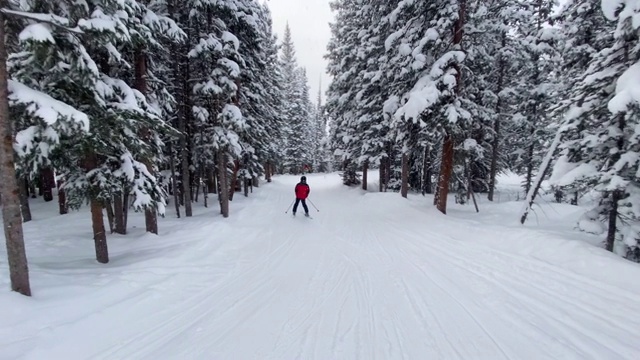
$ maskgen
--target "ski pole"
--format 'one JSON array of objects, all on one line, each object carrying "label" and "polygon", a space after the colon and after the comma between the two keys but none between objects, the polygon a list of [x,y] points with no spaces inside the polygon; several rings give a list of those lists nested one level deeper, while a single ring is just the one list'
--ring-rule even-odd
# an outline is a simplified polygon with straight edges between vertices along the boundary
[{"label": "ski pole", "polygon": [[319,210],[313,203],[310,199],[306,199],[309,200],[310,204],[319,212]]},{"label": "ski pole", "polygon": [[295,201],[295,199],[294,199],[285,212],[285,214],[288,213],[289,210],[294,203]]}]

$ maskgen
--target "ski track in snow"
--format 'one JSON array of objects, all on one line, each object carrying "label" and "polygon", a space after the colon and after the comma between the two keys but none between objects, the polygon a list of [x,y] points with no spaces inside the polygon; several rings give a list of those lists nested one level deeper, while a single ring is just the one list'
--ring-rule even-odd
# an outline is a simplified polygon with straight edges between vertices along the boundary
[{"label": "ski track in snow", "polygon": [[[54,302],[19,303],[28,318],[29,306],[39,306],[37,314],[62,313],[21,323],[0,321],[0,359],[303,359],[610,359],[639,359],[640,286],[625,288],[601,282],[548,261],[489,246],[479,238],[496,236],[491,227],[478,228],[471,219],[467,223],[432,212],[426,214],[414,211],[398,194],[368,194],[341,186],[334,175],[308,175],[312,199],[321,211],[309,206],[314,220],[284,214],[284,207],[291,202],[296,178],[283,176],[259,188],[237,208],[229,219],[210,222],[201,216],[190,225],[164,235],[174,240],[136,250],[146,259],[137,265],[134,252],[130,266],[107,265],[100,278],[92,280],[100,301],[81,309],[72,298],[58,294]],[[52,259],[35,270],[35,276],[66,277],[68,283],[91,272],[86,269],[56,269]],[[95,295],[86,289],[79,304],[89,304]],[[527,228],[512,236],[537,236]],[[126,251],[114,258],[128,256]]]}]

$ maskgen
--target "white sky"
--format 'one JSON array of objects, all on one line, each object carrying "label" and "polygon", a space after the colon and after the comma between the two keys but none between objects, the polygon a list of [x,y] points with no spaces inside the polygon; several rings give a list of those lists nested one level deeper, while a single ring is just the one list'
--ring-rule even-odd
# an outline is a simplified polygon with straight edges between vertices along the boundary
[{"label": "white sky", "polygon": [[331,78],[326,73],[327,63],[323,57],[326,53],[326,48],[330,38],[329,22],[333,21],[333,15],[329,6],[330,0],[268,0],[266,1],[272,12],[274,30],[281,42],[287,21],[290,27],[299,65],[306,68],[310,87],[311,99],[315,104],[320,83],[323,90],[323,103],[324,101],[324,94]]}]

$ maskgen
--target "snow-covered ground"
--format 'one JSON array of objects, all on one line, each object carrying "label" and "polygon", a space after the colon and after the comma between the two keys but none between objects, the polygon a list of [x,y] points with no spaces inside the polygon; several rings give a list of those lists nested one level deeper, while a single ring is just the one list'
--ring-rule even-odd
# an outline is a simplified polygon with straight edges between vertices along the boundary
[{"label": "snow-covered ground", "polygon": [[233,202],[231,218],[222,219],[216,206],[206,209],[197,204],[194,218],[175,219],[170,211],[160,222],[160,237],[144,234],[142,216],[132,216],[129,236],[109,236],[111,262],[105,266],[95,262],[88,212],[55,215],[56,204],[33,203],[35,220],[25,225],[34,297],[26,298],[9,291],[5,249],[0,250],[0,359],[511,359],[640,359],[640,267],[589,244],[601,239],[571,230],[582,211],[577,207],[547,203],[538,208],[525,227],[518,224],[517,182],[504,177],[497,205],[481,199],[479,214],[471,206],[451,204],[447,217],[435,211],[431,198],[412,194],[408,200],[395,193],[366,192],[341,186],[338,174],[309,175],[312,201],[321,211],[310,208],[313,219],[285,215],[297,177],[281,176],[257,189],[248,199],[238,195]]}]

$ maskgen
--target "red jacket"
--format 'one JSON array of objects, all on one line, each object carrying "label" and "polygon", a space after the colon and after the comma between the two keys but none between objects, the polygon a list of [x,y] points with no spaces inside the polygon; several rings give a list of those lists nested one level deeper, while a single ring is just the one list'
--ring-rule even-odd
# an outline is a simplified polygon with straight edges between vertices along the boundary
[{"label": "red jacket", "polygon": [[298,199],[306,199],[308,196],[310,192],[310,188],[308,184],[304,183],[298,183],[295,188],[295,192],[297,200]]}]

